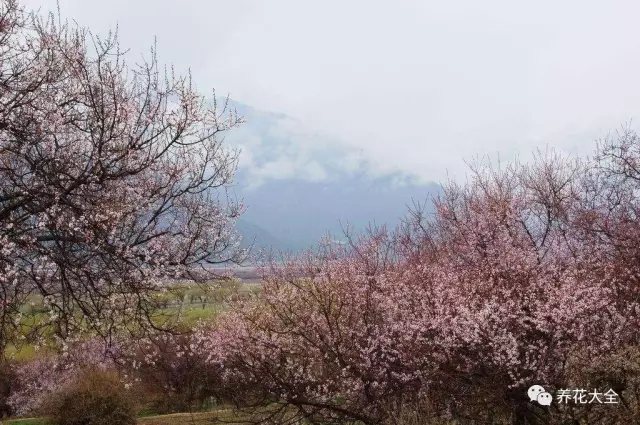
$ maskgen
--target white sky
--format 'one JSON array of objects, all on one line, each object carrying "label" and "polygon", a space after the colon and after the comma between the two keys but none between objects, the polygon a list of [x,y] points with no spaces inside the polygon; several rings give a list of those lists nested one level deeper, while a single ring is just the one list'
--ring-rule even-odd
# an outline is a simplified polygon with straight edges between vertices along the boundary
[{"label": "white sky", "polygon": [[[518,155],[524,158],[537,147],[551,146],[567,152],[590,152],[595,140],[632,119],[640,120],[640,31],[638,2],[596,1],[464,1],[420,1],[182,0],[59,0],[62,13],[99,32],[118,24],[122,46],[131,48],[132,60],[138,58],[157,36],[161,61],[190,68],[201,91],[214,89],[254,108],[287,115],[293,143],[319,144],[326,138],[350,153],[357,152],[375,173],[404,171],[427,180],[442,180],[447,173],[457,177],[464,168],[463,160],[487,153],[505,159]],[[27,6],[55,9],[55,0],[27,0]],[[309,160],[308,154],[295,157]]]}]

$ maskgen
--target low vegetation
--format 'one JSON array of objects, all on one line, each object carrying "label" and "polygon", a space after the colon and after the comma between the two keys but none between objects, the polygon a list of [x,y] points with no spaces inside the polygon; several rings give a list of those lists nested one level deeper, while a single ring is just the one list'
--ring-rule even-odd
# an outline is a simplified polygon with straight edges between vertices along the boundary
[{"label": "low vegetation", "polygon": [[42,408],[51,425],[134,425],[136,421],[136,412],[134,406],[134,397],[126,391],[119,376],[111,372],[87,369],[78,375],[71,381],[52,394],[48,396]]}]

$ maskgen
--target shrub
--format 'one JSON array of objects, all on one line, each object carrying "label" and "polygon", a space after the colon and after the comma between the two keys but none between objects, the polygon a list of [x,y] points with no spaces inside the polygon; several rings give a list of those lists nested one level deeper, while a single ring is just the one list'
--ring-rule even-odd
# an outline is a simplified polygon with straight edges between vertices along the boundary
[{"label": "shrub", "polygon": [[15,381],[8,399],[8,403],[12,408],[14,415],[31,415],[40,410],[49,395],[56,392],[70,383],[75,381],[88,367],[106,370],[113,370],[116,366],[114,359],[119,355],[115,346],[107,346],[99,340],[89,340],[77,344],[69,345],[63,353],[54,353],[42,354],[34,359],[20,364],[16,364],[14,368]]},{"label": "shrub", "polygon": [[112,372],[96,370],[87,370],[71,383],[63,387],[51,397],[45,405],[44,413],[49,417],[53,425],[132,425],[136,423],[135,410],[130,396],[125,389],[118,376]]}]

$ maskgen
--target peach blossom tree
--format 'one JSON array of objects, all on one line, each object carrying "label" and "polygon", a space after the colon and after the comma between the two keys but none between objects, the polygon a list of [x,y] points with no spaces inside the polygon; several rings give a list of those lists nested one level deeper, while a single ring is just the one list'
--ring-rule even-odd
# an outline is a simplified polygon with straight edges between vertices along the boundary
[{"label": "peach blossom tree", "polygon": [[517,423],[548,418],[549,411],[532,405],[526,397],[526,388],[536,382],[555,389],[575,378],[574,370],[604,360],[621,348],[636,345],[640,310],[637,287],[640,270],[640,222],[637,218],[640,195],[636,171],[640,141],[628,131],[600,148],[594,160],[570,160],[551,153],[541,153],[530,164],[514,164],[500,168],[485,163],[472,167],[467,184],[446,184],[430,215],[423,209],[413,210],[402,227],[391,233],[380,228],[346,246],[326,244],[319,251],[269,267],[259,299],[240,306],[221,320],[216,330],[200,333],[212,362],[222,367],[231,395],[235,395],[239,404],[279,403],[283,419],[294,408],[298,416],[313,421],[361,421],[365,423],[393,423],[405,406],[420,406],[421,415],[447,419],[473,418],[490,421],[501,415]]},{"label": "peach blossom tree", "polygon": [[22,307],[37,294],[47,309],[40,322],[63,340],[81,331],[108,337],[115,331],[134,333],[160,324],[151,319],[158,306],[153,295],[164,277],[202,278],[210,275],[208,265],[240,260],[242,254],[233,225],[243,207],[226,193],[235,172],[237,153],[224,147],[219,136],[242,122],[227,103],[209,102],[193,88],[189,76],[181,76],[159,66],[153,48],[148,62],[138,65],[127,65],[114,33],[102,38],[91,35],[87,29],[61,21],[58,16],[43,17],[26,12],[15,0],[3,0],[0,4],[0,351],[25,336]]}]

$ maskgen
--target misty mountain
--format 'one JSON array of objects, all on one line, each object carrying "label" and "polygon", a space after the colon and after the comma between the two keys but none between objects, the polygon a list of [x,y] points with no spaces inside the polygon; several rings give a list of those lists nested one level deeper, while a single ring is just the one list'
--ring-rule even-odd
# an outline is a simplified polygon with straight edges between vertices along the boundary
[{"label": "misty mountain", "polygon": [[281,251],[287,251],[295,248],[285,241],[276,237],[264,228],[249,221],[242,217],[236,222],[236,229],[242,237],[242,246],[246,248],[249,247],[254,247],[262,249],[273,249]]},{"label": "misty mountain", "polygon": [[415,202],[430,204],[430,198],[440,190],[437,184],[398,184],[393,177],[377,178],[369,178],[364,175],[327,182],[313,182],[289,179],[268,181],[256,188],[246,188],[239,193],[248,209],[237,227],[246,240],[255,241],[256,247],[290,251],[295,251],[311,247],[328,234],[339,240],[344,237],[343,231],[347,225],[356,232],[361,232],[370,224],[396,226],[406,214],[408,207]]},{"label": "misty mountain", "polygon": [[350,226],[354,232],[361,232],[370,224],[394,226],[406,215],[408,206],[415,202],[426,202],[439,191],[439,185],[419,182],[416,177],[399,170],[394,163],[374,164],[343,140],[338,140],[330,135],[310,132],[298,121],[283,114],[260,110],[232,100],[232,105],[246,120],[245,124],[231,132],[226,139],[230,147],[240,150],[239,164],[234,187],[235,194],[248,208],[238,223],[238,230],[243,235],[245,246],[253,242],[257,248],[273,248],[286,251],[296,251],[314,246],[321,238],[329,234],[336,239],[342,239],[345,226]]}]

